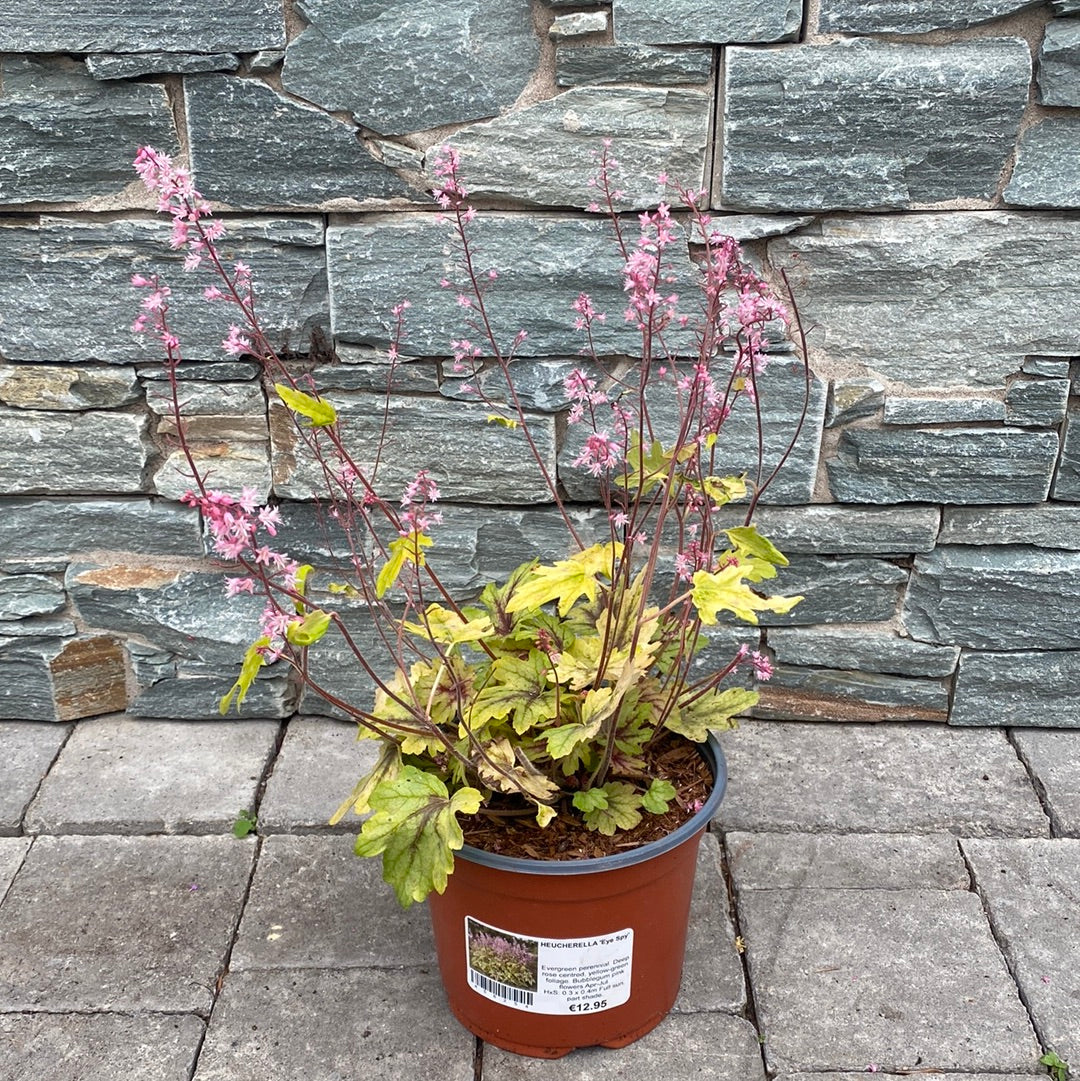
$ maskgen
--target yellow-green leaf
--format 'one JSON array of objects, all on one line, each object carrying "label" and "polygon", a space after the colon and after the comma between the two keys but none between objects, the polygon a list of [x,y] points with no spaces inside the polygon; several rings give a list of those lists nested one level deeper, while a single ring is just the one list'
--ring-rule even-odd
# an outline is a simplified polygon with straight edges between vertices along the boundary
[{"label": "yellow-green leaf", "polygon": [[433,642],[451,646],[463,643],[481,640],[491,635],[493,630],[490,618],[483,616],[467,621],[461,614],[445,608],[436,603],[429,606],[425,612],[426,625],[404,621],[403,626],[412,633],[425,638]]},{"label": "yellow-green leaf", "polygon": [[263,652],[271,643],[269,636],[263,636],[254,642],[246,651],[241,667],[240,675],[230,690],[219,702],[219,709],[222,715],[227,714],[234,698],[238,712],[258,672],[265,662]]},{"label": "yellow-green leaf", "polygon": [[590,601],[595,600],[599,587],[598,575],[610,575],[613,561],[622,553],[622,543],[593,545],[566,560],[536,567],[510,598],[506,609],[512,613],[528,609],[537,609],[551,601],[558,600],[558,614],[565,617],[576,600],[583,596]]},{"label": "yellow-green leaf", "polygon": [[286,406],[309,420],[312,427],[325,427],[336,423],[336,411],[331,403],[290,387],[285,384],[277,383],[274,388]]},{"label": "yellow-green leaf", "polygon": [[737,477],[733,476],[720,477],[716,476],[708,476],[703,478],[702,485],[707,496],[711,499],[715,506],[723,506],[734,500],[745,498],[747,494],[747,487],[744,476]]},{"label": "yellow-green leaf", "polygon": [[746,569],[735,563],[713,573],[703,570],[695,572],[693,579],[692,599],[703,625],[716,624],[718,611],[727,611],[746,622],[758,624],[757,612],[762,611],[784,614],[790,611],[803,597],[762,597],[755,592],[745,583]]},{"label": "yellow-green leaf", "polygon": [[789,566],[789,560],[765,537],[759,534],[755,526],[751,525],[724,530],[726,534],[738,551],[742,554],[760,559],[776,566]]},{"label": "yellow-green leaf", "polygon": [[[313,569],[311,565],[304,564],[297,568],[294,577],[294,590],[303,599],[306,593],[307,580]],[[298,615],[303,615],[306,605],[302,599],[294,601],[294,609]]]},{"label": "yellow-green leaf", "polygon": [[332,618],[332,614],[320,609],[310,611],[302,620],[290,622],[286,630],[286,638],[293,645],[299,647],[307,647],[318,641],[326,632],[330,625]]},{"label": "yellow-green leaf", "polygon": [[519,423],[516,419],[508,418],[496,413],[488,413],[485,418],[488,423],[492,423],[508,429],[514,429],[518,427]]},{"label": "yellow-green leaf", "polygon": [[380,599],[396,581],[407,561],[419,567],[426,565],[423,550],[433,545],[433,540],[421,532],[414,530],[391,541],[388,547],[390,554],[387,562],[379,572],[376,582],[376,594]]},{"label": "yellow-green leaf", "polygon": [[719,692],[713,692],[680,704],[678,709],[671,711],[665,722],[666,728],[695,742],[705,742],[710,730],[722,730],[736,727],[734,718],[738,715],[747,713],[759,700],[758,691],[735,687]]},{"label": "yellow-green leaf", "polygon": [[380,782],[386,780],[392,780],[400,773],[402,764],[401,753],[397,744],[388,740],[384,743],[374,767],[360,779],[348,797],[339,807],[331,817],[328,824],[335,825],[351,810],[358,815],[366,814],[370,808],[369,802],[371,794]]}]

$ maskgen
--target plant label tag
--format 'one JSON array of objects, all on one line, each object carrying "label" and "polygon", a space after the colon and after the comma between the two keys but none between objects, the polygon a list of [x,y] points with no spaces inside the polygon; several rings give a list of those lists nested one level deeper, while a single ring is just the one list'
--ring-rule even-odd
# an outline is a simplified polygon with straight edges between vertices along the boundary
[{"label": "plant label tag", "polygon": [[538,938],[520,935],[465,917],[465,940],[468,984],[477,994],[507,1006],[528,1012],[553,1015],[576,1015],[602,1012],[625,1003],[630,997],[633,945],[632,927],[602,935],[570,939]]}]

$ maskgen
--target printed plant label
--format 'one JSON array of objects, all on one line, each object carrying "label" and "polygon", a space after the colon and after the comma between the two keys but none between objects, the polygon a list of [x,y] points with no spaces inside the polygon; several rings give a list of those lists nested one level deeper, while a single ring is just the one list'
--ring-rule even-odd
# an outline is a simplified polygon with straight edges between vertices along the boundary
[{"label": "printed plant label", "polygon": [[465,929],[468,983],[477,994],[510,1007],[539,1014],[570,1015],[601,1012],[625,1003],[630,996],[633,944],[633,928],[593,937],[566,939],[523,937],[466,916]]}]

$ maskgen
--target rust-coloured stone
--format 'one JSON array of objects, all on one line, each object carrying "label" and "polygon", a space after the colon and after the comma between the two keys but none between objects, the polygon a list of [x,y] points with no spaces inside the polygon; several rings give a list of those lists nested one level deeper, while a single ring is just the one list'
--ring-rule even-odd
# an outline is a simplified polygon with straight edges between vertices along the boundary
[{"label": "rust-coloured stone", "polygon": [[96,636],[72,640],[50,663],[58,719],[64,721],[124,710],[126,704],[126,678],[123,649],[118,639],[108,636]]}]

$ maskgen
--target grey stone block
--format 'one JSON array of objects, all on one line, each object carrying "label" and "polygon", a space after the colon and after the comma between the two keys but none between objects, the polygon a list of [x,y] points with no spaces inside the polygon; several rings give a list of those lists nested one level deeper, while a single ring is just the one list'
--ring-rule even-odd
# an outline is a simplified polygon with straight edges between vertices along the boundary
[{"label": "grey stone block", "polygon": [[[282,75],[283,89],[331,111],[351,111],[358,123],[388,136],[497,115],[514,103],[528,83],[539,60],[539,43],[532,24],[528,0],[508,0],[494,8],[477,0],[455,0],[432,9],[418,10],[411,0],[387,0],[375,6],[329,0],[303,0],[303,15],[309,24],[287,47]],[[357,44],[363,42],[362,62],[358,59]]]},{"label": "grey stone block", "polygon": [[[82,202],[94,196],[119,194],[132,180],[131,161],[136,147],[149,144],[171,153],[178,147],[165,88],[148,84],[104,85],[88,75],[83,65],[67,59],[44,60],[19,56],[0,58],[0,205],[33,202]],[[6,28],[19,18],[9,10]],[[7,35],[0,27],[0,41]]]},{"label": "grey stone block", "polygon": [[221,666],[238,664],[247,646],[255,638],[264,601],[251,595],[225,596],[224,573],[219,569],[203,571],[184,571],[172,566],[106,564],[74,562],[68,569],[66,587],[83,619],[90,625],[137,636],[180,657]]},{"label": "grey stone block", "polygon": [[158,52],[123,55],[93,54],[87,56],[85,61],[88,72],[97,80],[109,80],[130,79],[152,74],[187,74],[211,72],[233,72],[240,68],[240,59],[235,53],[219,53],[207,54]]},{"label": "grey stone block", "polygon": [[1072,650],[1047,650],[1036,652],[963,652],[957,676],[950,722],[957,725],[999,725],[1080,728],[1080,706],[1076,698],[1076,687],[1080,674],[1080,653]]},{"label": "grey stone block", "polygon": [[959,647],[935,645],[900,637],[889,629],[807,627],[794,629],[774,628],[768,632],[768,644],[780,662],[792,665],[821,665],[829,668],[925,677],[947,677],[955,671],[960,652]]},{"label": "grey stone block", "polygon": [[1070,378],[1070,360],[1049,357],[1031,356],[1024,358],[1020,370],[1025,373],[1051,378]]},{"label": "grey stone block", "polygon": [[1051,493],[1054,499],[1076,502],[1080,502],[1080,411],[1073,409],[1067,412],[1062,431],[1062,441],[1060,458]]},{"label": "grey stone block", "polygon": [[[200,1054],[194,1081],[311,1081],[316,1078],[380,1077],[388,1081],[429,1075],[450,1081],[474,1081],[475,1039],[458,1024],[446,1006],[434,964],[430,968],[389,971],[374,969],[231,972],[225,983]],[[361,1004],[357,1010],[342,1013],[326,1004],[345,1002]]]},{"label": "grey stone block", "polygon": [[[93,411],[82,413],[59,413],[0,408],[0,492],[7,494],[61,493],[65,494],[138,493],[143,489],[143,472],[148,463],[150,450],[144,417],[132,413]],[[72,458],[73,448],[78,448],[76,462]]]},{"label": "grey stone block", "polygon": [[9,1081],[33,1081],[45,1075],[52,1081],[113,1081],[121,1077],[134,1081],[189,1081],[206,1026],[201,1018],[190,1015],[173,1016],[148,1014],[130,1015],[95,1013],[91,1014],[40,1014],[0,1015],[0,1069]]},{"label": "grey stone block", "polygon": [[1053,13],[1059,15],[1068,15],[1080,13],[1080,0],[1050,0],[1050,7]]},{"label": "grey stone block", "polygon": [[21,866],[31,842],[31,838],[0,836],[0,900],[6,893],[15,875]]},{"label": "grey stone block", "polygon": [[751,712],[754,717],[835,721],[946,721],[949,714],[949,690],[947,684],[941,681],[854,671],[840,671],[815,667],[798,667],[780,664],[776,666],[771,679],[759,688],[760,700]]},{"label": "grey stone block", "polygon": [[[387,413],[388,426],[378,478],[383,491],[401,492],[421,468],[437,483],[442,499],[492,503],[549,503],[551,493],[520,431],[489,422],[490,408],[480,403],[469,405],[434,398],[399,397],[386,401],[379,395],[341,391],[330,397],[345,428],[345,440],[358,466],[371,472]],[[305,499],[324,489],[323,472],[302,443],[290,414],[280,403],[271,406],[270,432],[273,450],[274,492],[285,499]],[[533,415],[529,419],[530,432],[550,477],[555,475],[555,426],[553,417]]]},{"label": "grey stone block", "polygon": [[[170,320],[188,361],[219,357],[230,316],[223,310],[209,308],[197,293],[208,280],[184,282],[180,269],[183,254],[169,249],[169,223],[159,220],[131,219],[105,221],[44,217],[36,224],[17,219],[0,227],[0,307],[6,314],[0,329],[0,354],[10,361],[84,364],[93,360],[113,364],[162,360],[160,342],[129,333],[140,299],[128,282],[133,272],[158,273],[174,287]],[[271,341],[280,344],[286,335],[294,348],[305,351],[310,331],[326,324],[328,306],[321,220],[267,217],[260,219],[231,219],[218,248],[227,266],[241,259],[253,268],[262,319]],[[55,313],[62,308],[66,318],[58,320]]]},{"label": "grey stone block", "polygon": [[1057,432],[990,428],[905,429],[846,429],[842,432],[836,456],[826,462],[832,494],[841,502],[886,504],[900,502],[986,503],[1037,502],[1046,499],[1059,446]]},{"label": "grey stone block", "polygon": [[746,990],[741,960],[737,951],[726,882],[723,874],[721,845],[714,835],[706,833],[701,839],[691,903],[682,981],[678,997],[673,1009],[677,1013],[740,1013],[746,1006]]},{"label": "grey stone block", "polygon": [[419,905],[402,911],[391,888],[381,878],[381,860],[355,857],[351,837],[278,836],[268,837],[261,846],[257,868],[230,963],[230,971],[286,969],[331,969],[373,968],[387,972],[405,967],[434,968],[435,954],[427,909]]},{"label": "grey stone block", "polygon": [[1034,776],[1049,810],[1054,836],[1080,837],[1080,777],[1075,768],[1076,757],[1080,750],[1080,733],[1043,729],[1023,729],[1012,732],[1012,738],[1022,759]]},{"label": "grey stone block", "polygon": [[723,830],[855,833],[950,833],[963,836],[1046,836],[1049,825],[1026,773],[1003,732],[991,729],[959,729],[936,725],[865,725],[752,721],[720,736],[729,765],[729,786],[716,821]]},{"label": "grey stone block", "polygon": [[659,6],[646,0],[613,0],[614,35],[617,43],[671,44],[694,43],[726,44],[737,42],[773,42],[794,40],[800,28],[802,9],[801,0],[769,0],[765,3],[755,3],[750,0],[722,0],[718,3],[710,3],[705,0],[676,0]]},{"label": "grey stone block", "polygon": [[253,73],[260,74],[268,72],[276,68],[282,63],[285,53],[285,49],[270,49],[257,51],[248,61],[247,70]]},{"label": "grey stone block", "polygon": [[[195,180],[203,194],[234,207],[313,207],[338,198],[358,201],[407,196],[411,190],[392,171],[369,154],[354,129],[320,110],[297,103],[256,80],[211,76],[185,79],[186,114]],[[259,169],[252,169],[249,149],[254,139],[259,147]]]},{"label": "grey stone block", "polygon": [[[802,367],[776,359],[759,379],[758,399],[760,406],[763,458],[761,480],[766,482],[774,470],[780,470],[761,498],[763,503],[797,504],[811,501],[817,476],[826,390],[826,383],[812,375],[808,386]],[[749,487],[757,483],[758,413],[746,399],[736,402],[729,418],[725,421],[716,441],[716,470],[720,475],[746,473]],[[559,454],[559,478],[572,500],[595,500],[599,492],[597,480],[582,466],[574,465],[591,430],[585,423],[569,428]],[[650,414],[657,438],[670,447],[682,421],[677,401],[665,386],[650,389],[648,399]],[[727,383],[724,360],[713,369],[719,385]],[[601,416],[597,427],[617,431],[614,421],[606,423]],[[793,447],[792,441],[805,408],[806,418]],[[630,391],[631,405],[636,392]]]},{"label": "grey stone block", "polygon": [[557,40],[564,40],[599,33],[604,33],[608,27],[608,16],[606,11],[602,12],[580,12],[564,15],[556,15],[548,30],[548,37]]},{"label": "grey stone block", "polygon": [[1043,105],[1073,107],[1080,105],[1080,26],[1075,19],[1055,19],[1048,23],[1038,57],[1037,80],[1039,100]]},{"label": "grey stone block", "polygon": [[0,574],[0,634],[7,634],[4,623],[30,616],[51,614],[60,610],[65,606],[66,600],[62,584],[53,578],[38,574]]},{"label": "grey stone block", "polygon": [[920,1069],[1020,1072],[1032,1068],[1040,1053],[1032,1027],[976,897],[962,891],[785,889],[741,892],[738,903],[759,1021],[767,1037],[764,1056],[771,1071],[857,1071],[872,1063],[884,1071]]},{"label": "grey stone block", "polygon": [[[961,386],[998,389],[1029,354],[1073,356],[1080,338],[1080,315],[1058,298],[1074,293],[1080,279],[1080,222],[1062,214],[965,211],[906,215],[829,216],[815,231],[771,239],[768,248],[771,265],[801,266],[792,279],[813,354],[845,369],[864,364],[881,378],[923,388]],[[1009,281],[1012,300],[1004,306],[986,281]],[[948,276],[949,289],[941,291],[939,277]]]},{"label": "grey stone block", "polygon": [[1047,650],[1080,647],[1080,554],[1020,546],[973,547],[951,545],[917,557],[902,617],[909,635],[919,640],[959,645],[982,650]]},{"label": "grey stone block", "polygon": [[714,197],[722,206],[772,210],[887,208],[966,197],[990,197],[1012,147],[1026,101],[1031,68],[1027,42],[1020,38],[982,39],[936,46],[857,42],[769,51],[731,48],[726,55],[722,178]]},{"label": "grey stone block", "polygon": [[883,384],[875,378],[861,378],[857,379],[833,380],[830,384],[825,420],[826,427],[834,427],[843,425],[851,421],[876,414],[885,404],[885,389]]},{"label": "grey stone block", "polygon": [[[222,721],[219,702],[232,688],[239,672],[242,651],[238,649],[233,664],[224,666],[204,665],[151,649],[150,657],[137,656],[138,643],[127,643],[139,689],[128,706],[128,712],[132,717],[184,721]],[[243,705],[230,711],[229,720],[234,717],[279,719],[291,716],[297,705],[298,691],[290,672],[282,667],[273,667],[260,674],[250,688]],[[251,623],[251,637],[256,635],[255,625]]]},{"label": "grey stone block", "polygon": [[[623,261],[606,222],[594,218],[570,219],[551,216],[492,213],[479,216],[472,234],[483,260],[481,274],[492,268],[500,275],[485,298],[497,340],[506,351],[522,327],[529,334],[514,353],[519,356],[574,356],[584,343],[581,332],[573,328],[572,302],[582,292],[590,293],[597,311],[609,314],[606,322],[593,327],[599,355],[634,353],[640,342],[638,332],[624,323]],[[410,356],[446,356],[450,341],[465,335],[490,355],[491,347],[468,328],[469,314],[456,304],[457,289],[434,288],[442,278],[457,283],[462,276],[449,245],[449,227],[429,214],[399,215],[391,219],[332,226],[327,230],[327,260],[333,296],[333,330],[338,339],[386,348],[389,343],[389,310],[404,297],[424,297],[407,314],[408,334],[401,351]],[[692,282],[692,270],[688,253],[670,248],[680,286]]]},{"label": "grey stone block", "polygon": [[[374,740],[357,740],[357,725],[321,717],[296,717],[290,722],[260,804],[259,825],[261,832],[300,832],[315,829],[329,829],[328,821],[360,778],[374,766],[380,746]],[[339,831],[357,832],[361,820],[349,813],[335,828]]]},{"label": "grey stone block", "polygon": [[[214,984],[221,973],[247,884],[255,846],[231,837],[70,837],[38,837],[4,902],[4,919],[0,929],[0,1012],[208,1012],[214,1000]],[[63,913],[63,919],[42,919],[42,912]]]},{"label": "grey stone block", "polygon": [[72,621],[62,618],[30,617],[25,619],[4,622],[0,627],[3,632],[0,642],[0,648],[12,645],[7,639],[23,637],[35,638],[72,637],[77,633],[75,625]]},{"label": "grey stone block", "polygon": [[907,573],[901,568],[883,561],[863,558],[828,559],[809,555],[791,557],[790,565],[780,570],[776,578],[769,583],[770,591],[786,595],[801,595],[805,598],[789,614],[781,616],[766,612],[760,613],[762,626],[790,626],[829,623],[872,622],[890,619],[895,611],[900,588],[907,579]]},{"label": "grey stone block", "polygon": [[1021,207],[1080,208],[1080,118],[1073,116],[1050,116],[1025,131],[1021,137],[1012,177],[1003,195],[1005,202]]},{"label": "grey stone block", "polygon": [[573,47],[559,46],[556,50],[556,84],[561,87],[632,82],[656,86],[709,83],[712,71],[712,50],[704,48],[657,48],[640,45],[617,45],[611,46]]},{"label": "grey stone block", "polygon": [[[264,721],[190,722],[133,720],[124,716],[84,721],[77,725],[26,814],[26,830],[36,833],[123,834],[140,833],[228,833],[240,810],[254,810],[256,794],[263,774],[275,750],[278,724]],[[94,785],[87,785],[87,776],[94,776]]]},{"label": "grey stone block", "polygon": [[[241,438],[228,434],[230,429],[242,427],[230,418],[198,418],[210,421],[208,425],[188,424],[191,456],[197,468],[213,488],[239,497],[245,486],[255,489],[257,504],[269,502],[272,489],[271,457],[265,422],[261,417],[256,423],[262,430],[255,439],[246,438],[247,433],[242,430],[237,433]],[[175,450],[166,456],[150,478],[154,493],[167,499],[180,501],[192,487],[189,462],[183,450]],[[207,438],[206,433],[219,425],[223,433],[216,439]]]},{"label": "grey stone block", "polygon": [[741,1018],[720,1014],[670,1015],[656,1028],[628,1047],[620,1049],[586,1048],[554,1061],[519,1057],[489,1045],[484,1048],[484,1081],[522,1081],[535,1078],[547,1081],[593,1081],[598,1078],[616,1076],[627,1081],[651,1081],[659,1077],[707,1077],[712,1081],[765,1081],[757,1033],[749,1023]]},{"label": "grey stone block", "polygon": [[906,425],[967,423],[1005,420],[1006,408],[1000,399],[979,397],[975,398],[947,398],[901,397],[890,395],[885,399],[884,420],[885,424]]},{"label": "grey stone block", "polygon": [[[523,409],[545,412],[556,412],[570,408],[571,402],[565,388],[566,378],[577,369],[583,371],[601,386],[610,373],[609,366],[604,366],[579,357],[560,359],[526,359],[515,361],[512,368],[513,389]],[[450,373],[437,389],[443,396],[464,401],[479,401],[479,395],[504,404],[508,399],[506,378],[497,366],[475,375]]]},{"label": "grey stone block", "polygon": [[122,647],[117,639],[108,635],[84,634],[74,638],[21,638],[0,639],[0,718],[39,721],[67,721],[123,709],[126,702],[126,674]]},{"label": "grey stone block", "polygon": [[977,545],[1026,544],[1038,547],[1080,550],[1080,506],[1056,503],[1011,507],[945,507],[939,541],[943,545]]},{"label": "grey stone block", "polygon": [[691,188],[699,189],[703,181],[711,100],[708,94],[692,90],[578,87],[565,92],[552,99],[458,131],[447,142],[461,151],[470,192],[479,197],[509,197],[543,205],[586,207],[595,202],[598,193],[587,182],[598,170],[592,154],[606,137],[614,140],[620,166],[617,183],[624,196],[616,204],[622,209],[654,205],[663,195],[656,178],[663,172]]},{"label": "grey stone block", "polygon": [[275,0],[245,0],[224,5],[199,0],[185,5],[164,23],[160,13],[149,10],[141,0],[89,0],[74,7],[51,0],[45,3],[28,0],[12,0],[7,9],[8,18],[0,29],[0,52],[136,53],[163,50],[171,52],[248,52],[284,45],[285,31],[282,8]]},{"label": "grey stone block", "polygon": [[1070,391],[1069,379],[1017,378],[1008,384],[1005,406],[1005,419],[1007,424],[1022,426],[1035,426],[1050,427],[1058,425],[1064,420]]},{"label": "grey stone block", "polygon": [[819,27],[822,33],[905,34],[918,34],[940,29],[962,29],[1008,16],[1032,7],[1030,0],[974,0],[959,6],[944,0],[878,0],[870,4],[857,0],[822,0]]},{"label": "grey stone block", "polygon": [[1074,962],[1080,948],[1080,925],[1076,918],[1080,881],[1080,840],[1028,841],[963,841],[963,849],[973,869],[977,888],[1045,1047],[1052,1049],[1064,1060],[1075,1062],[1080,1058],[1080,975]]},{"label": "grey stone block", "polygon": [[[127,405],[141,398],[140,388],[134,373],[123,369],[96,367],[79,368],[53,365],[20,364],[16,365],[0,365],[0,403],[17,408],[79,411],[89,409],[105,409]],[[32,416],[27,416],[27,421],[32,424]]]},{"label": "grey stone block", "polygon": [[735,831],[725,837],[733,880],[738,890],[806,889],[895,890],[919,889],[968,890],[971,881],[956,841],[946,837],[896,835],[837,834],[743,833]]},{"label": "grey stone block", "polygon": [[[932,550],[937,538],[940,510],[931,506],[862,507],[833,504],[815,504],[799,507],[761,506],[755,513],[755,521],[760,532],[770,538],[785,554],[852,555],[900,554]],[[742,524],[741,520],[732,516],[730,525]]]},{"label": "grey stone block", "polygon": [[[253,380],[261,374],[262,368],[261,364],[251,361],[223,361],[211,358],[204,361],[179,363],[174,369],[177,380],[182,383],[219,382]],[[141,363],[138,368],[139,378],[144,381],[166,381],[169,377],[164,365]],[[153,392],[148,386],[147,391],[148,399]],[[157,390],[157,394],[165,393],[165,390]]]}]

